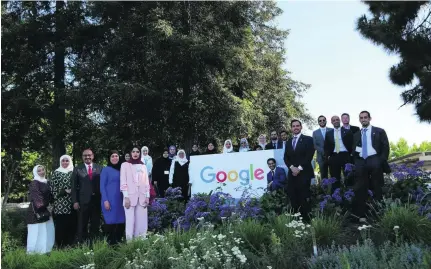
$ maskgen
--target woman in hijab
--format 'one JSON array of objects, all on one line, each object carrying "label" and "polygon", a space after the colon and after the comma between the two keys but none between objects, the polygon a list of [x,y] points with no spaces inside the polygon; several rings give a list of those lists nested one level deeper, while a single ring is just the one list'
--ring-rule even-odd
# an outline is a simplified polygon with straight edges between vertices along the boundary
[{"label": "woman in hijab", "polygon": [[250,151],[249,145],[247,140],[246,138],[242,138],[240,141],[240,145],[239,152],[246,152]]},{"label": "woman in hijab", "polygon": [[163,198],[165,195],[166,190],[169,188],[169,177],[170,169],[172,161],[169,157],[169,151],[166,147],[163,152],[163,155],[155,161],[153,169],[153,180],[154,186],[156,186],[157,187],[159,196]]},{"label": "woman in hijab", "polygon": [[29,185],[29,196],[30,204],[27,211],[27,226],[28,230],[27,243],[27,253],[33,253],[42,254],[49,253],[53,247],[55,239],[55,230],[53,221],[50,213],[48,209],[49,202],[51,198],[51,193],[45,177],[45,167],[41,165],[36,165],[33,169],[33,180]]},{"label": "woman in hijab", "polygon": [[210,142],[207,147],[206,154],[216,154],[217,152],[217,150],[215,144],[216,143]]},{"label": "woman in hijab", "polygon": [[193,150],[189,153],[189,157],[192,156],[196,156],[201,154],[199,150],[199,148],[198,144],[193,144],[192,149]]},{"label": "woman in hijab", "polygon": [[186,157],[185,150],[179,150],[176,158],[172,162],[170,169],[169,182],[174,188],[179,187],[181,188],[182,192],[183,199],[187,202],[189,197],[189,186],[191,183],[189,177],[189,163]]},{"label": "woman in hijab", "polygon": [[124,159],[127,163],[130,159],[130,153],[126,153],[124,156]]},{"label": "woman in hijab", "polygon": [[258,138],[258,145],[260,145],[264,151],[265,147],[266,149],[266,136],[263,134],[261,134]]},{"label": "woman in hijab", "polygon": [[235,152],[233,148],[233,145],[231,140],[229,139],[225,141],[223,151],[224,155],[226,153],[231,153]]},{"label": "woman in hijab", "polygon": [[176,158],[176,154],[177,154],[176,150],[176,146],[172,145],[169,148],[169,159],[173,160],[174,159]]},{"label": "woman in hijab", "polygon": [[146,165],[148,174],[151,183],[152,174],[153,164],[152,158],[153,157],[149,156],[149,149],[147,146],[143,146],[141,150],[141,161]]},{"label": "woman in hijab", "polygon": [[73,244],[77,225],[76,220],[75,210],[71,210],[73,206],[71,198],[71,175],[73,171],[73,167],[72,158],[68,155],[64,155],[60,157],[60,166],[53,172],[51,180],[49,182],[50,190],[52,194],[53,202],[53,210],[54,216],[53,216],[55,227],[55,240],[58,247],[68,246]]},{"label": "woman in hijab", "polygon": [[119,152],[115,150],[111,150],[109,155],[107,167],[103,168],[101,173],[100,180],[101,203],[102,211],[105,223],[104,230],[106,232],[108,244],[114,245],[120,242],[123,237],[125,229],[125,214],[123,204],[123,198],[120,189],[120,171],[121,165]]},{"label": "woman in hijab", "polygon": [[141,160],[140,151],[139,147],[133,147],[131,153],[131,159],[121,165],[120,174],[120,190],[122,191],[124,199],[123,204],[125,209],[126,227],[126,236],[127,242],[138,237],[145,237],[148,229],[148,213],[147,208],[149,204],[150,194],[150,184],[147,169],[143,162]]}]

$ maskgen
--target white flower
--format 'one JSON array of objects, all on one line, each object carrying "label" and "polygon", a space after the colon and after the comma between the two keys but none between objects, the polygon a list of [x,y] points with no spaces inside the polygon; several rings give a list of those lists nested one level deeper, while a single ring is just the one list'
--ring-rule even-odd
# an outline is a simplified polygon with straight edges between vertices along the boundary
[{"label": "white flower", "polygon": [[227,218],[225,217],[221,217],[221,220],[225,220]]},{"label": "white flower", "polygon": [[399,229],[399,226],[393,226],[395,227],[392,229],[397,230]]},{"label": "white flower", "polygon": [[272,266],[267,266],[267,269],[272,269]]},{"label": "white flower", "polygon": [[360,230],[365,230],[369,228],[373,228],[372,227],[371,225],[363,225],[359,227],[358,226],[358,230],[359,230],[362,231]]},{"label": "white flower", "polygon": [[200,217],[196,219],[199,221],[203,221],[204,219],[204,217]]}]

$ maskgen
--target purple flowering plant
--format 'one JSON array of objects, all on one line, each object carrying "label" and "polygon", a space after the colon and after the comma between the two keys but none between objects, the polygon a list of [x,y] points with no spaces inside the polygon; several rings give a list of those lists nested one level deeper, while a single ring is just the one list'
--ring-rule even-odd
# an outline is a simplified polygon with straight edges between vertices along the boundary
[{"label": "purple flowering plant", "polygon": [[431,173],[423,170],[422,168],[424,163],[421,160],[413,165],[409,166],[405,164],[391,164],[391,168],[393,172],[388,191],[385,196],[387,196],[396,199],[400,199],[403,203],[410,202],[414,202],[418,203],[424,195],[428,190],[426,184],[431,181]]},{"label": "purple flowering plant", "polygon": [[184,203],[182,200],[182,193],[181,188],[168,188],[166,191],[165,198],[156,198],[155,200],[148,209],[148,229],[158,232],[170,227],[173,222],[182,216],[183,216],[185,207]]}]

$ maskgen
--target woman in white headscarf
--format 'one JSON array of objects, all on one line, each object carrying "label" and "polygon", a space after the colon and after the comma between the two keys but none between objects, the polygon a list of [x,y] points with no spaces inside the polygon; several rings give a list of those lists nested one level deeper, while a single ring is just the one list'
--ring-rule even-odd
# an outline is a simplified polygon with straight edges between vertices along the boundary
[{"label": "woman in white headscarf", "polygon": [[249,145],[247,140],[246,138],[242,138],[240,141],[240,145],[239,152],[246,152],[250,151]]},{"label": "woman in white headscarf", "polygon": [[41,165],[36,165],[33,169],[33,179],[29,186],[29,198],[30,204],[27,211],[27,225],[28,230],[27,243],[27,253],[31,254],[32,253],[42,254],[49,253],[53,247],[55,239],[55,233],[54,224],[50,213],[48,209],[49,202],[51,198],[51,193],[45,177],[45,168]]},{"label": "woman in white headscarf", "polygon": [[189,162],[186,157],[185,150],[179,150],[177,154],[177,158],[175,158],[172,162],[170,169],[169,179],[169,183],[175,188],[180,187],[182,191],[182,195],[185,201],[188,201],[190,195],[189,191],[189,187],[192,183],[189,177]]},{"label": "woman in white headscarf", "polygon": [[141,161],[146,165],[149,178],[150,178],[150,183],[151,181],[152,172],[153,164],[152,158],[153,157],[149,156],[149,150],[147,146],[143,146],[141,149]]},{"label": "woman in white headscarf", "polygon": [[72,162],[72,158],[68,155],[64,155],[60,157],[60,166],[53,173],[50,181],[49,182],[50,189],[53,197],[53,209],[54,217],[56,243],[58,247],[68,246],[73,244],[75,234],[77,225],[76,220],[75,210],[72,210],[73,204],[71,198],[71,177],[74,167]]},{"label": "woman in white headscarf", "polygon": [[224,142],[223,153],[230,153],[234,152],[232,141],[229,139]]}]

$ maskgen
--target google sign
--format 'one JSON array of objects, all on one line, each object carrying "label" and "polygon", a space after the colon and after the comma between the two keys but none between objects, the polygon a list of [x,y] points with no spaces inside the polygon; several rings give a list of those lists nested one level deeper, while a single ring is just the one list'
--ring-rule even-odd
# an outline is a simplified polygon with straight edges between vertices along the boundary
[{"label": "google sign", "polygon": [[263,168],[254,169],[253,164],[249,164],[249,168],[240,170],[239,171],[235,170],[225,171],[221,170],[217,171],[211,166],[206,166],[200,170],[200,178],[203,182],[207,183],[211,183],[217,180],[217,182],[222,183],[227,182],[225,181],[232,182],[236,182],[239,178],[240,184],[244,186],[249,185],[250,181],[255,179],[258,180],[263,180],[265,177]]},{"label": "google sign", "polygon": [[267,174],[269,170],[267,163],[268,158],[275,158],[279,164],[283,163],[283,150],[264,150],[266,151],[243,152],[239,153],[219,154],[191,156],[189,168],[189,172],[190,180],[192,184],[191,189],[191,194],[208,193],[217,189],[229,194],[236,198],[240,198],[244,190],[251,191],[255,197],[262,196],[267,185]]}]

